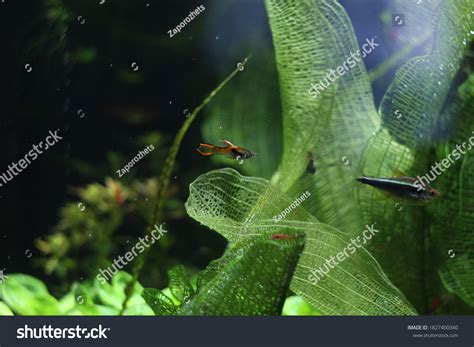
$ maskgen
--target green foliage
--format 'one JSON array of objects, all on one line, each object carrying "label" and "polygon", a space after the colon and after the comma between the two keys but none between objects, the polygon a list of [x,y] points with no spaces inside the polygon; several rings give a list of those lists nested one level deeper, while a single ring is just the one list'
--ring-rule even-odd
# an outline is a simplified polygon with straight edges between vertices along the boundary
[{"label": "green foliage", "polygon": [[[53,232],[43,239],[36,240],[36,245],[45,256],[36,262],[49,274],[55,274],[66,283],[82,276],[91,277],[95,275],[98,268],[108,266],[118,249],[125,246],[125,238],[118,236],[119,230],[124,224],[134,221],[140,228],[144,228],[145,220],[151,215],[149,202],[156,196],[157,188],[157,181],[153,179],[142,181],[135,180],[129,186],[107,177],[104,185],[94,183],[76,190],[79,200],[68,204],[60,210],[61,219],[53,229]],[[159,242],[160,246],[164,251],[172,240],[168,238]],[[169,214],[179,215],[181,208],[166,211]]]},{"label": "green foliage", "polygon": [[[363,64],[358,64],[314,98],[307,94],[311,84],[324,80],[326,72],[346,60],[348,54],[358,50],[352,27],[346,13],[336,1],[323,0],[289,1],[266,0],[275,49],[283,111],[283,154],[279,169],[270,183],[260,178],[244,177],[232,170],[217,170],[201,176],[190,187],[190,197],[186,205],[189,215],[234,242],[270,230],[288,229],[306,232],[307,244],[293,276],[291,289],[310,303],[322,314],[415,314],[416,310],[391,281],[403,291],[421,312],[428,313],[428,303],[436,289],[436,258],[429,244],[436,242],[436,234],[428,238],[428,230],[437,230],[438,239],[450,240],[446,243],[464,250],[463,256],[443,268],[441,275],[448,289],[457,293],[467,302],[471,301],[473,271],[472,260],[472,214],[469,203],[470,187],[465,181],[472,169],[466,155],[460,175],[455,173],[446,186],[456,189],[452,198],[443,196],[444,202],[452,208],[441,213],[440,206],[409,208],[380,197],[376,191],[359,185],[354,179],[363,174],[391,178],[395,169],[415,177],[428,171],[437,146],[447,139],[442,126],[452,127],[457,120],[440,118],[449,89],[472,40],[472,24],[468,2],[429,1],[432,13],[410,4],[406,12],[418,16],[414,30],[432,29],[426,45],[429,54],[410,60],[400,69],[382,101],[379,117],[373,103],[369,82]],[[363,223],[376,224],[382,233],[368,247],[382,263],[382,268],[366,249],[362,249],[335,268],[316,285],[308,282],[309,270],[318,268],[326,259],[342,250],[352,236],[361,231]],[[305,191],[311,192],[311,201],[295,209],[281,223],[272,222],[271,218],[289,206],[297,195]],[[313,151],[318,169],[315,175],[305,175],[307,151]],[[446,212],[456,213],[456,218],[438,227],[430,211],[446,216]],[[457,229],[456,236],[445,237],[453,227]],[[460,112],[469,113],[465,105]]]},{"label": "green foliage", "polygon": [[[439,271],[445,287],[450,291],[460,296],[465,302],[474,307],[474,207],[474,169],[474,157],[471,153],[467,153],[464,158],[455,164],[437,180],[437,186],[444,194],[443,198],[437,205],[430,209],[433,220],[431,231],[434,238],[438,241],[439,254],[448,255],[450,250],[455,253],[455,257],[444,258],[440,265]],[[460,144],[473,135],[474,123],[471,114],[474,101],[474,76],[472,75],[461,86],[454,102],[444,115],[449,121],[460,115],[466,115],[459,119],[459,125],[451,138],[437,148],[436,160],[440,161],[445,158],[456,148],[456,144]]]},{"label": "green foliage", "polygon": [[[373,102],[369,81],[363,64],[358,64],[314,98],[308,92],[312,84],[324,81],[328,69],[333,69],[347,59],[351,52],[356,53],[358,46],[349,18],[343,8],[336,1],[279,1],[267,0],[265,3],[268,11],[275,49],[277,65],[280,78],[280,91],[283,109],[283,154],[279,170],[273,181],[284,192],[309,190],[313,195],[313,205],[307,209],[316,215],[321,222],[327,223],[348,233],[353,233],[361,227],[360,215],[355,202],[346,198],[354,183],[354,175],[350,167],[342,165],[342,159],[346,158],[352,165],[357,162],[368,139],[380,124]],[[315,175],[301,180],[307,165],[306,151],[313,152],[318,169]],[[339,183],[334,184],[336,176]]]},{"label": "green foliage", "polygon": [[[350,20],[336,0],[265,0],[273,39],[275,60],[257,69],[248,69],[238,83],[216,96],[240,70],[236,68],[184,121],[165,159],[157,161],[162,173],[157,180],[122,184],[108,178],[105,185],[91,184],[77,191],[84,210],[76,202],[67,204],[60,212],[60,220],[49,237],[37,241],[38,248],[46,255],[40,263],[47,272],[58,275],[69,291],[60,300],[51,295],[44,283],[28,275],[12,274],[0,287],[0,315],[35,315],[268,315],[291,314],[410,315],[429,312],[429,300],[446,288],[474,308],[474,245],[473,156],[468,153],[435,183],[443,195],[440,201],[428,207],[406,207],[381,197],[375,190],[358,184],[354,179],[362,174],[388,178],[397,169],[412,177],[428,172],[431,164],[444,158],[460,143],[467,140],[474,127],[469,117],[474,99],[474,80],[472,76],[456,91],[453,87],[471,43],[473,28],[470,1],[426,0],[425,6],[404,2],[400,5],[410,24],[407,28],[408,43],[413,47],[426,40],[425,53],[410,60],[398,71],[377,112],[364,64],[358,63],[314,98],[308,92],[312,85],[325,79],[327,71],[341,65],[358,46]],[[107,266],[117,248],[117,235],[129,216],[142,221],[139,230],[164,219],[175,200],[169,199],[170,180],[183,138],[199,113],[215,97],[215,101],[202,127],[205,141],[214,143],[222,137],[257,152],[258,156],[242,165],[214,158],[219,163],[226,163],[256,177],[246,177],[231,169],[215,170],[201,176],[192,183],[186,207],[189,216],[225,237],[231,245],[223,257],[210,263],[198,276],[194,286],[182,265],[169,269],[169,287],[162,290],[142,287],[137,279],[147,259],[148,249],[136,260],[133,275],[119,271],[108,284],[92,278],[80,284],[72,281],[82,274],[94,278],[98,267]],[[319,268],[347,246],[353,237],[361,233],[365,224],[377,224],[380,234],[335,267],[315,284],[310,281],[311,271]],[[60,0],[50,0],[48,18],[61,30],[70,18]],[[311,196],[280,221],[271,218],[288,208],[303,191]],[[308,150],[314,154],[317,169],[314,175],[305,173]],[[95,49],[77,50],[77,56],[85,63],[95,60]],[[130,82],[141,82],[143,75],[122,71],[121,76]],[[256,62],[268,61],[273,50],[265,46]],[[277,104],[276,71],[279,79],[282,115]],[[124,158],[111,152],[108,159],[117,166]],[[446,252],[453,249],[457,257],[448,260]],[[285,300],[289,289],[297,295]],[[140,124],[140,114],[130,120]],[[153,201],[152,207],[143,201]]]},{"label": "green foliage", "polygon": [[312,306],[307,303],[300,297],[295,295],[296,296],[291,296],[286,299],[285,303],[283,308],[282,315],[287,316],[296,316],[300,315],[307,316],[314,316],[321,315]]},{"label": "green foliage", "polygon": [[323,265],[325,260],[341,251],[350,241],[350,236],[326,224],[321,223],[301,206],[297,207],[283,220],[277,223],[271,218],[292,204],[293,200],[263,179],[242,176],[232,169],[221,169],[200,176],[190,187],[190,197],[186,204],[188,214],[196,220],[221,234],[232,242],[241,242],[260,234],[264,231],[279,234],[286,231],[301,232],[306,233],[306,245],[296,268],[291,284],[291,290],[313,305],[321,314],[362,314],[373,315],[396,314],[415,314],[414,310],[405,298],[388,280],[373,257],[363,248],[340,264],[315,285],[309,281],[310,271]]},{"label": "green foliage", "polygon": [[[430,171],[431,165],[444,159],[454,147],[454,141],[460,143],[468,140],[472,124],[461,118],[469,114],[468,107],[454,108],[445,116],[441,117],[453,81],[468,50],[468,42],[473,40],[470,33],[473,29],[468,1],[449,2],[445,1],[434,1],[436,10],[427,13],[415,4],[406,5],[405,13],[418,17],[409,30],[420,32],[432,27],[428,54],[411,59],[397,73],[381,103],[380,109],[383,125],[369,142],[364,152],[360,167],[365,174],[380,177],[391,177],[395,168],[411,177],[421,176]],[[459,204],[470,191],[458,188],[459,178],[473,172],[473,166],[469,164],[469,153],[460,162],[456,163],[433,184],[441,193],[441,200],[428,207],[402,207],[389,200],[381,200],[377,192],[361,187],[357,192],[357,197],[366,222],[378,220],[381,229],[385,231],[385,238],[374,239],[371,248],[387,274],[421,312],[428,313],[433,300],[442,290],[436,272],[439,267],[450,268],[445,277],[449,289],[453,290],[472,305],[472,299],[467,299],[466,292],[471,292],[474,273],[473,259],[468,259],[474,240],[474,234],[463,230],[472,230],[472,219],[461,218],[473,215],[469,204]],[[450,260],[447,250],[457,248],[458,259]],[[463,99],[472,98],[472,89],[464,87]],[[464,132],[453,134],[459,126],[464,128]],[[451,142],[450,146],[443,143]]]},{"label": "green foliage", "polygon": [[291,231],[283,231],[275,238],[275,232],[263,232],[259,235],[237,242],[222,258],[210,265],[198,279],[198,286],[196,294],[180,308],[179,315],[280,315],[295,266],[303,249],[305,240],[304,233]]},{"label": "green foliage", "polygon": [[10,308],[14,313],[21,315],[53,315],[59,312],[59,302],[49,294],[48,290],[45,284],[36,278],[27,275],[17,274],[8,275],[7,281],[0,285],[1,294],[1,298]]},{"label": "green foliage", "polygon": [[170,284],[167,290],[169,294],[156,289],[145,289],[142,295],[146,301],[157,315],[169,315],[173,314],[188,315],[280,315],[290,282],[292,273],[303,249],[305,239],[304,234],[290,231],[279,234],[277,239],[274,233],[266,232],[236,243],[223,257],[210,263],[206,269],[199,273],[195,291],[187,277],[182,266],[177,266],[169,271]]},{"label": "green foliage", "polygon": [[186,274],[185,268],[181,265],[173,268],[168,272],[169,278],[169,288],[172,294],[177,300],[181,302],[189,300],[194,294],[194,290]]},{"label": "green foliage", "polygon": [[152,309],[155,315],[172,315],[176,314],[179,306],[174,303],[172,299],[171,299],[165,294],[164,294],[162,290],[151,288],[147,288],[143,291],[142,295],[144,299],[147,303]]},{"label": "green foliage", "polygon": [[[43,282],[31,276],[20,274],[10,274],[0,287],[0,315],[9,315],[13,314],[20,315],[118,315],[122,308],[122,303],[125,297],[124,289],[132,278],[130,274],[120,271],[115,275],[110,283],[102,283],[96,279],[87,281],[81,284],[75,282],[69,292],[59,300],[51,295]],[[133,289],[132,294],[125,311],[124,315],[152,315],[153,311],[140,296],[143,288],[138,282]]]}]

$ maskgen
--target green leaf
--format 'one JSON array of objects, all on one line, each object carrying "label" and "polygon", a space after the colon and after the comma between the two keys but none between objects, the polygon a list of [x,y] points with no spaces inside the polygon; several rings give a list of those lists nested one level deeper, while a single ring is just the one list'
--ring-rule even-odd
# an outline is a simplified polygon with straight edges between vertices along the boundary
[{"label": "green leaf", "polygon": [[287,316],[309,316],[320,315],[318,311],[314,309],[311,305],[298,296],[291,296],[286,299],[283,309],[282,315]]},{"label": "green leaf", "polygon": [[12,311],[19,315],[56,315],[60,314],[59,307],[59,303],[54,297],[50,295],[47,288],[43,282],[31,276],[20,274],[13,274],[8,276],[7,280],[2,284],[0,285],[1,295],[4,302],[10,307]]},{"label": "green leaf", "polygon": [[[94,289],[96,292],[99,300],[106,305],[118,309],[122,309],[122,304],[125,298],[125,288],[132,280],[132,276],[124,271],[119,271],[112,279],[111,284],[106,282],[102,283],[95,278],[94,281]],[[139,304],[143,304],[144,301],[141,295],[143,288],[137,281],[133,287],[132,293],[130,299],[127,304],[127,308]]]},{"label": "green leaf", "polygon": [[[357,252],[333,269],[314,286],[310,281],[311,270],[319,268],[326,260],[340,252],[350,243],[350,236],[330,226],[319,222],[301,206],[294,208],[284,220],[276,222],[271,218],[290,206],[295,202],[264,179],[242,176],[233,169],[223,169],[210,172],[201,176],[190,185],[190,196],[186,204],[187,213],[194,219],[216,231],[232,242],[239,242],[266,232],[277,234],[289,232],[304,232],[306,236],[306,245],[299,261],[291,283],[291,290],[315,307],[322,314],[393,315],[408,315],[417,313],[399,290],[394,287],[385,275],[377,262],[364,248],[360,248]],[[212,279],[204,288],[216,279]],[[307,200],[302,205],[307,206]]]},{"label": "green leaf", "polygon": [[400,143],[412,149],[439,141],[439,136],[434,129],[452,82],[468,49],[468,41],[472,40],[469,33],[472,28],[470,21],[472,6],[469,0],[462,0],[455,2],[444,1],[431,15],[423,13],[420,6],[415,4],[411,5],[413,12],[426,21],[435,19],[436,26],[433,30],[432,49],[428,55],[416,57],[407,62],[397,73],[393,82],[382,100],[380,110],[384,120],[384,126],[396,139]]},{"label": "green leaf", "polygon": [[[431,232],[434,238],[437,239],[441,254],[440,275],[446,288],[450,291],[455,293],[473,308],[474,306],[474,156],[472,152],[466,152],[463,158],[454,163],[436,182],[437,188],[444,193],[438,204],[430,207],[433,220]],[[438,162],[448,157],[456,147],[466,141],[473,136],[474,122],[472,115],[472,106],[474,102],[474,74],[469,79],[465,81],[461,87],[455,101],[445,116],[448,120],[457,120],[457,130],[450,140],[438,148],[436,157]]]},{"label": "green leaf", "polygon": [[194,290],[186,274],[184,266],[178,265],[168,271],[169,281],[169,287],[173,296],[180,302],[186,301],[194,295]]},{"label": "green leaf", "polygon": [[143,290],[142,296],[146,302],[152,309],[155,314],[159,316],[166,315],[172,315],[176,314],[178,308],[169,297],[164,294],[160,289],[147,288]]},{"label": "green leaf", "polygon": [[[359,157],[368,139],[378,127],[380,122],[374,106],[369,83],[363,61],[357,62],[347,71],[316,96],[310,95],[311,84],[325,83],[326,74],[341,65],[350,57],[351,53],[356,54],[358,46],[352,26],[346,12],[335,0],[292,0],[286,1],[266,0],[276,54],[276,58],[280,81],[280,92],[282,97],[284,144],[280,170],[273,180],[284,192],[309,190],[315,199],[308,209],[322,222],[327,223],[348,232],[353,232],[361,227],[360,215],[355,202],[347,197],[354,184],[354,175],[349,166],[345,166],[342,162],[358,163]],[[308,150],[314,154],[317,169],[317,173],[301,181],[300,176],[305,176],[305,170],[308,162],[306,156]],[[339,181],[334,185],[334,177]]]},{"label": "green leaf", "polygon": [[294,269],[304,246],[304,233],[290,231],[281,233],[278,238],[274,238],[274,233],[266,232],[238,242],[224,257],[225,260],[218,262],[222,267],[196,294],[188,303],[183,305],[179,311],[180,315],[280,315]]},{"label": "green leaf", "polygon": [[11,316],[15,315],[13,313],[8,306],[4,303],[0,301],[0,316]]},{"label": "green leaf", "polygon": [[[364,152],[360,165],[360,171],[366,175],[378,177],[394,177],[394,170],[400,171],[411,177],[421,176],[430,171],[430,166],[436,162],[436,147],[443,143],[449,135],[448,128],[455,126],[455,119],[442,119],[440,115],[446,102],[449,90],[468,48],[471,37],[468,33],[473,30],[468,0],[454,2],[444,1],[440,2],[435,11],[427,12],[431,5],[426,8],[415,4],[410,4],[410,16],[418,16],[417,21],[425,23],[424,30],[432,30],[428,44],[431,49],[427,55],[416,57],[407,62],[397,73],[394,80],[381,102],[380,110],[383,120],[383,125],[369,142]],[[436,275],[437,257],[446,257],[435,253],[430,245],[434,241],[429,232],[431,222],[435,216],[430,214],[430,210],[421,206],[404,206],[382,196],[375,189],[359,184],[356,194],[366,222],[378,221],[380,228],[384,230],[385,237],[377,239],[371,244],[371,249],[394,284],[404,292],[419,311],[428,314],[431,306],[430,299],[440,295]],[[445,191],[441,190],[441,199],[433,204],[434,210],[439,211],[441,201],[451,204],[450,198],[445,196]],[[444,230],[444,233],[452,233],[452,226]],[[438,189],[436,181],[433,186]]]}]

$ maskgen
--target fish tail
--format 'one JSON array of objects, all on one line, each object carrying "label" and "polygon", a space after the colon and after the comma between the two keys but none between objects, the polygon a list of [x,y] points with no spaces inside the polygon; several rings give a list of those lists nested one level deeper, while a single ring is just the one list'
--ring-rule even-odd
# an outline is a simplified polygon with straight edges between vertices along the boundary
[{"label": "fish tail", "polygon": [[356,178],[356,181],[366,184],[369,184],[370,180],[366,177],[365,176],[363,177]]},{"label": "fish tail", "polygon": [[197,152],[203,156],[211,156],[215,154],[214,150],[214,146],[207,144],[200,143],[198,147],[196,149]]}]

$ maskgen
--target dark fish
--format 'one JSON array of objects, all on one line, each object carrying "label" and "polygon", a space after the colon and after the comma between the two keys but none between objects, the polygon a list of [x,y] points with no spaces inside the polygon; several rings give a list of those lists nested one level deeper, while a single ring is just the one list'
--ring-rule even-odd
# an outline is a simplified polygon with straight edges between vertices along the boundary
[{"label": "dark fish", "polygon": [[230,141],[224,140],[220,140],[226,145],[223,147],[217,146],[210,144],[205,143],[201,143],[197,149],[196,149],[201,155],[205,156],[220,155],[224,155],[229,157],[233,159],[249,159],[257,154],[253,152],[244,148],[233,145]]},{"label": "dark fish", "polygon": [[307,157],[309,161],[306,168],[306,172],[310,174],[314,174],[316,171],[316,166],[315,166],[313,154],[311,152],[307,152]]},{"label": "dark fish", "polygon": [[378,189],[388,196],[398,201],[415,205],[421,205],[429,203],[437,199],[440,195],[438,191],[427,185],[423,186],[414,178],[410,177],[388,178],[383,178],[363,177],[356,180],[360,182],[371,186]]}]

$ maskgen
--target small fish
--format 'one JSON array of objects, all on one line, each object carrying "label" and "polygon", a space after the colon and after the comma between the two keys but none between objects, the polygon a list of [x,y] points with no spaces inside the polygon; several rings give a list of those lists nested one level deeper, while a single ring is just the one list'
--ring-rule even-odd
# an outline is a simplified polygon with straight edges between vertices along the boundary
[{"label": "small fish", "polygon": [[431,313],[433,313],[438,307],[441,303],[442,301],[440,297],[437,297],[433,300],[431,308]]},{"label": "small fish", "polygon": [[224,155],[233,159],[249,159],[257,154],[247,149],[233,145],[230,141],[224,140],[220,140],[226,145],[223,147],[217,146],[210,144],[204,143],[200,143],[198,148],[195,150],[203,156]]},{"label": "small fish", "polygon": [[112,181],[112,182],[114,186],[114,196],[117,203],[122,207],[124,207],[125,203],[125,199],[124,199],[119,186],[115,181]]},{"label": "small fish", "polygon": [[[421,186],[415,178],[403,176],[405,177],[393,178],[385,178],[363,177],[356,179],[360,182],[374,187],[380,190],[385,194],[395,200],[406,203],[416,205],[421,205],[429,203],[437,199],[440,195],[438,191],[429,186]],[[419,189],[420,186],[423,189]]]},{"label": "small fish", "polygon": [[270,238],[278,240],[285,239],[291,239],[295,238],[291,235],[283,234],[274,234],[270,236],[272,237]]},{"label": "small fish", "polygon": [[312,152],[307,152],[307,158],[309,161],[306,168],[306,172],[310,174],[314,174],[316,171],[316,167],[314,162],[314,158]]}]

